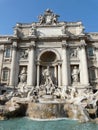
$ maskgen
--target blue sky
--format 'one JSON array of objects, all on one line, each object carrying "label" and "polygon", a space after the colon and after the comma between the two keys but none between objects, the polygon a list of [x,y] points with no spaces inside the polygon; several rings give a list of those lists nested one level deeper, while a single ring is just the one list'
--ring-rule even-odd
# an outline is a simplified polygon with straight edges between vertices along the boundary
[{"label": "blue sky", "polygon": [[38,21],[37,16],[41,14],[48,8],[52,9],[55,13],[60,15],[59,21],[65,21],[69,22],[82,21],[84,26],[85,26],[85,32],[98,32],[98,0],[0,0],[0,35],[5,35],[14,33],[13,32],[13,28],[17,22],[30,23],[34,21],[36,22]]}]

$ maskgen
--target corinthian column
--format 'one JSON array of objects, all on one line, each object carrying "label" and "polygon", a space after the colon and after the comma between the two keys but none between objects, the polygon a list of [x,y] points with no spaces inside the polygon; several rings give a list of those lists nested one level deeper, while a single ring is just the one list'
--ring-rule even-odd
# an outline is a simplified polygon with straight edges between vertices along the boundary
[{"label": "corinthian column", "polygon": [[58,63],[58,87],[62,86],[61,85],[61,66],[60,68],[61,64],[62,63]]},{"label": "corinthian column", "polygon": [[89,85],[89,80],[88,71],[87,58],[86,52],[85,48],[86,44],[84,40],[81,40],[80,53],[80,63],[81,63],[80,67],[81,65],[80,70],[81,68],[80,73],[80,80],[81,84],[85,85]]},{"label": "corinthian column", "polygon": [[39,87],[40,77],[40,65],[38,61],[37,66],[37,87]]},{"label": "corinthian column", "polygon": [[35,65],[34,52],[35,44],[36,43],[32,42],[30,47],[29,50],[29,57],[28,70],[27,83],[28,86],[35,86],[35,78],[36,76]]},{"label": "corinthian column", "polygon": [[4,49],[4,45],[0,45],[0,84],[1,82],[2,69],[4,68],[2,68],[3,62],[3,57]]},{"label": "corinthian column", "polygon": [[16,72],[16,65],[17,61],[16,63],[17,57],[16,53],[17,47],[17,42],[13,42],[12,51],[12,58],[11,67],[10,80],[10,86],[15,86],[15,82],[16,76],[15,78]]},{"label": "corinthian column", "polygon": [[67,50],[68,46],[66,42],[67,41],[63,41],[62,48],[62,86],[64,87],[68,86],[68,76],[69,78],[68,73],[68,60],[67,55],[68,57]]}]

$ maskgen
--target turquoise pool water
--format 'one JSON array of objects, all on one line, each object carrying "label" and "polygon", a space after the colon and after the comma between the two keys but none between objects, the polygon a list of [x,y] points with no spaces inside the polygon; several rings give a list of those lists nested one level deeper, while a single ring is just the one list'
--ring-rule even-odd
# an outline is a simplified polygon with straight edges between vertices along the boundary
[{"label": "turquoise pool water", "polygon": [[98,124],[90,123],[79,123],[76,121],[64,119],[60,120],[55,120],[51,121],[53,120],[47,121],[35,121],[25,118],[16,118],[18,119],[13,119],[4,121],[0,121],[0,130],[98,130]]}]

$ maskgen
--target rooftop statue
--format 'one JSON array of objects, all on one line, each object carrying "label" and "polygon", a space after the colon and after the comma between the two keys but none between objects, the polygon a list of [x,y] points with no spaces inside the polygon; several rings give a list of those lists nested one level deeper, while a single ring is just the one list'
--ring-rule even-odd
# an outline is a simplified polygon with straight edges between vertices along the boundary
[{"label": "rooftop statue", "polygon": [[43,24],[51,25],[52,24],[57,24],[59,15],[53,13],[53,11],[49,9],[47,9],[44,13],[44,15],[40,14],[42,15],[38,16],[40,25]]}]

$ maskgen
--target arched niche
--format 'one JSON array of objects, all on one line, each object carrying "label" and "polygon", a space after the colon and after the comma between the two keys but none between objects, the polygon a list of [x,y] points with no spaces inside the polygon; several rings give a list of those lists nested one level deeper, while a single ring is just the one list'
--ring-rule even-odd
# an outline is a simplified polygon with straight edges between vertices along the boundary
[{"label": "arched niche", "polygon": [[42,73],[48,66],[49,68],[49,69],[51,73],[53,79],[57,84],[58,74],[59,76],[58,71],[58,65],[60,61],[61,63],[61,59],[60,55],[57,50],[49,48],[47,49],[42,50],[38,56],[37,61],[37,85],[38,87],[42,80]]}]

